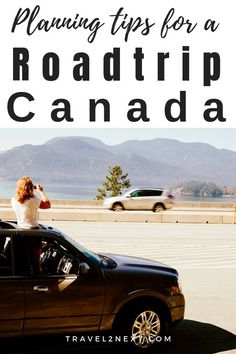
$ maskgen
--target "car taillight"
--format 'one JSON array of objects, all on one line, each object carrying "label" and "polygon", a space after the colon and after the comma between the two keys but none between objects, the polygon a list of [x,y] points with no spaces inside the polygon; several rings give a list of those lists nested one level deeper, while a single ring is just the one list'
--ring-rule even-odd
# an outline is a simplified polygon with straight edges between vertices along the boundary
[{"label": "car taillight", "polygon": [[167,196],[169,199],[174,199],[174,196],[170,194]]}]

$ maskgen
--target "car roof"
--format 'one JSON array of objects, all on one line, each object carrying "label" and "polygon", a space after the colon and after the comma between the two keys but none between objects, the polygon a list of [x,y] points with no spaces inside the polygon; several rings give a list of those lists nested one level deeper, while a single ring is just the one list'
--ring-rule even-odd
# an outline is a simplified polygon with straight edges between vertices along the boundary
[{"label": "car roof", "polygon": [[164,190],[164,188],[160,187],[142,187],[138,189],[142,190]]},{"label": "car roof", "polygon": [[159,190],[164,191],[165,189],[161,187],[156,187],[158,188],[152,187],[142,187],[138,188],[135,188],[131,190],[128,191],[131,192],[138,190]]},{"label": "car roof", "polygon": [[20,231],[27,231],[35,234],[39,232],[45,231],[49,231],[57,233],[60,233],[60,231],[50,226],[44,225],[39,224],[40,228],[38,229],[26,229],[18,227],[17,222],[15,221],[1,220],[0,218],[0,233],[1,231],[2,230],[7,231],[11,231],[15,230],[19,232]]}]

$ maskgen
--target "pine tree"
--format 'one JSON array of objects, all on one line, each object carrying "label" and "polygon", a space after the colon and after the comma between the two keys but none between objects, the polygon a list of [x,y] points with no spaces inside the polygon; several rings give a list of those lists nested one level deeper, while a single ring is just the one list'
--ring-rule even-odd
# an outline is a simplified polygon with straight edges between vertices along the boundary
[{"label": "pine tree", "polygon": [[96,188],[99,193],[96,197],[97,200],[101,200],[107,197],[112,197],[117,196],[121,194],[123,189],[127,189],[131,186],[131,182],[130,181],[127,177],[128,177],[128,173],[123,174],[123,172],[121,166],[117,165],[113,166],[108,167],[108,173],[106,177],[105,176],[105,181],[101,182],[104,188]]}]

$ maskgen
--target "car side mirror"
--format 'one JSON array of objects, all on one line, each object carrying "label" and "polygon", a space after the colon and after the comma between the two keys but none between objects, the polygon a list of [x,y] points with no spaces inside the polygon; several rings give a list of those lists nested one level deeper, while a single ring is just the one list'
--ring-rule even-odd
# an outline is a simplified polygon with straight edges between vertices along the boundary
[{"label": "car side mirror", "polygon": [[79,268],[78,275],[85,275],[85,276],[91,273],[92,269],[86,262],[82,262],[79,264]]}]

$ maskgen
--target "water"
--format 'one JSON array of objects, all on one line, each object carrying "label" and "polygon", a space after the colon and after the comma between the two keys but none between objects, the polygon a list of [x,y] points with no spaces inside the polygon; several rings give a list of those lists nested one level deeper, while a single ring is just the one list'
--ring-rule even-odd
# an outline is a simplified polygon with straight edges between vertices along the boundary
[{"label": "water", "polygon": [[183,201],[192,202],[197,202],[220,203],[227,203],[231,204],[232,203],[236,204],[236,197],[226,196],[228,197],[222,196],[224,197],[199,197],[185,196],[181,196],[175,198],[176,201],[180,201],[185,202]]},{"label": "water", "polygon": [[[99,185],[76,184],[60,183],[44,183],[43,186],[44,190],[47,195],[49,199],[54,200],[62,199],[67,200],[84,200],[88,199],[93,200],[98,193],[96,189]],[[0,181],[0,198],[11,198],[15,194],[15,190],[16,182],[14,181]]]},{"label": "water", "polygon": [[[95,185],[81,184],[74,184],[62,183],[56,182],[58,183],[44,183],[43,185],[45,192],[49,198],[49,199],[54,200],[93,200],[98,193],[96,189],[98,187],[102,187],[99,184]],[[176,197],[175,200],[178,201],[184,201],[205,202],[236,203],[236,197],[229,197],[209,198],[197,197],[185,196],[183,197]],[[16,181],[0,181],[0,198],[11,198],[15,193],[15,189]]]}]

